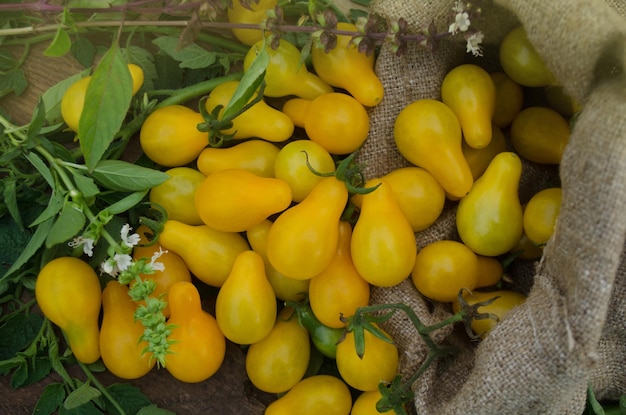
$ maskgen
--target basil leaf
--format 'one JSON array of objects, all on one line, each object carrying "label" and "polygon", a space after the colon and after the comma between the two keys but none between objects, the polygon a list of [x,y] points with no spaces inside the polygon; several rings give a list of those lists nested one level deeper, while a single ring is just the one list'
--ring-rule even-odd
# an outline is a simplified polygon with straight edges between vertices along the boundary
[{"label": "basil leaf", "polygon": [[115,137],[121,126],[128,110],[132,97],[132,79],[130,73],[117,45],[113,45],[105,54],[94,72],[86,90],[85,103],[79,123],[78,134],[81,149],[85,158],[85,163],[89,170],[93,170]]},{"label": "basil leaf", "polygon": [[111,190],[124,191],[138,191],[147,190],[157,185],[162,183],[170,177],[166,173],[156,170],[136,165],[120,160],[101,160],[92,172],[92,177],[103,186]]}]

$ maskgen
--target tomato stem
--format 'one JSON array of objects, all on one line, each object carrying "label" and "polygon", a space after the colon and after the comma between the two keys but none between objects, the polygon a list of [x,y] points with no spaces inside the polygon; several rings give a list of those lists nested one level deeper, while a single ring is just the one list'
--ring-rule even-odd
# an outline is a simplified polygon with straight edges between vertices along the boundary
[{"label": "tomato stem", "polygon": [[119,403],[109,392],[97,379],[93,374],[89,368],[83,362],[77,361],[79,365],[83,371],[86,375],[89,381],[93,383],[103,396],[107,398],[112,405],[113,405],[120,415],[126,415],[126,413]]}]

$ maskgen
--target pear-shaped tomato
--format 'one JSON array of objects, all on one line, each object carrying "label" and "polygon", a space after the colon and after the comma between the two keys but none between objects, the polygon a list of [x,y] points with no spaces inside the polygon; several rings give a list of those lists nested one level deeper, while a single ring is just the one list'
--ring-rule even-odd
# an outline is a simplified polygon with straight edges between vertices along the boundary
[{"label": "pear-shaped tomato", "polygon": [[[471,327],[475,334],[484,339],[488,334],[503,317],[513,308],[525,302],[526,298],[523,294],[509,290],[497,290],[484,292],[476,291],[464,293],[464,299],[469,305],[473,305],[479,302],[484,302],[496,298],[494,301],[487,305],[482,306],[477,309],[478,313],[492,314],[492,317],[483,319],[473,319],[471,323]],[[452,301],[452,308],[455,313],[461,309],[458,300]]]},{"label": "pear-shaped tomato", "polygon": [[282,97],[292,95],[307,99],[313,99],[322,94],[332,92],[333,88],[315,74],[309,71],[306,66],[300,62],[300,50],[286,39],[280,39],[278,47],[274,49],[270,44],[269,40],[262,39],[251,46],[244,59],[243,68],[246,73],[264,46],[269,56],[269,61],[264,79],[266,84],[264,95],[268,97]]},{"label": "pear-shaped tomato", "polygon": [[342,155],[352,153],[360,148],[369,134],[370,122],[369,116],[364,106],[350,95],[338,92],[323,94],[312,100],[306,115],[304,127],[309,139],[319,144],[331,154]]},{"label": "pear-shaped tomato", "polygon": [[149,159],[162,166],[173,167],[183,166],[195,160],[203,149],[208,145],[208,134],[198,130],[197,126],[205,121],[200,113],[182,105],[169,105],[155,109],[146,119],[142,125],[139,137],[142,150]]},{"label": "pear-shaped tomato", "polygon": [[477,255],[478,265],[476,288],[490,287],[495,285],[500,282],[504,274],[504,267],[501,261],[494,257],[485,256],[481,255]]},{"label": "pear-shaped tomato", "polygon": [[494,83],[496,92],[495,107],[494,113],[492,118],[493,124],[502,129],[508,127],[514,118],[522,109],[524,101],[524,94],[523,87],[503,72],[492,72],[490,75]]},{"label": "pear-shaped tomato", "polygon": [[303,201],[281,213],[272,226],[268,235],[267,252],[270,262],[279,272],[288,277],[298,279],[309,279],[318,274],[330,263],[336,252],[339,236],[339,222],[348,198],[348,192],[345,183],[332,176],[321,180]]},{"label": "pear-shaped tomato", "polygon": [[216,318],[220,328],[226,337],[233,342],[244,345],[255,343],[267,336],[274,324],[277,312],[277,306],[275,294],[265,275],[265,267],[262,257],[251,249],[242,253],[237,257],[230,274],[218,292],[216,303]]},{"label": "pear-shaped tomato", "polygon": [[[260,0],[249,2],[244,5],[241,1],[237,0],[230,3],[230,7],[227,10],[227,17],[229,22],[235,24],[260,24],[268,17],[267,12],[275,8],[278,2],[277,0]],[[232,31],[236,38],[245,45],[251,45],[263,38],[263,31],[258,28],[245,28],[233,27]]]},{"label": "pear-shaped tomato", "polygon": [[268,406],[265,411],[265,415],[291,415],[295,414],[304,415],[349,415],[352,404],[352,399],[349,388],[341,379],[330,375],[321,374],[311,376],[304,379],[296,385],[284,395],[279,398]]},{"label": "pear-shaped tomato", "polygon": [[242,252],[250,249],[245,239],[239,233],[218,231],[205,225],[192,226],[173,220],[169,220],[164,223],[163,229],[159,236],[159,242],[166,250],[171,250],[181,256],[194,276],[209,285],[220,287],[229,275],[236,258]]},{"label": "pear-shaped tomato", "polygon": [[[375,336],[368,330],[364,330],[364,353],[362,357],[357,354],[354,331],[348,332],[344,340],[338,344],[336,360],[338,370],[344,381],[349,385],[358,390],[365,391],[377,390],[380,382],[391,382],[397,373],[399,358],[398,349],[394,344]],[[384,335],[389,336],[385,331],[379,328]]]},{"label": "pear-shaped tomato", "polygon": [[71,257],[59,257],[48,262],[40,271],[37,277],[35,288],[35,293],[38,305],[45,316],[62,330],[65,334],[73,354],[82,363],[92,363],[100,358],[98,321],[101,307],[101,289],[99,279],[93,268],[79,258]]},{"label": "pear-shaped tomato", "polygon": [[546,65],[544,61],[528,38],[526,30],[523,26],[518,26],[509,32],[501,41],[499,51],[499,59],[505,73],[513,80],[521,85],[528,87],[543,87],[554,84],[555,80],[554,76]]},{"label": "pear-shaped tomato", "polygon": [[275,160],[279,152],[279,148],[273,143],[257,139],[246,140],[230,147],[207,147],[201,152],[196,161],[198,170],[207,176],[218,171],[229,169],[242,169],[248,171],[261,177],[274,177],[274,166]]},{"label": "pear-shaped tomato", "polygon": [[523,214],[523,220],[524,232],[530,241],[537,245],[543,245],[550,239],[553,233],[560,211],[562,199],[562,189],[559,187],[555,187],[541,190],[533,195],[526,205]]},{"label": "pear-shaped tomato", "polygon": [[[273,142],[282,142],[290,138],[294,131],[294,125],[292,120],[284,113],[270,106],[262,99],[232,120],[233,124],[231,128],[221,131],[222,134],[228,135],[232,135],[232,139],[244,139],[256,137]],[[211,114],[218,105],[222,107],[221,114],[230,101],[236,90],[240,81],[229,81],[221,84],[211,91],[205,103],[207,111]]]},{"label": "pear-shaped tomato", "polygon": [[316,142],[306,139],[302,139],[292,141],[281,148],[275,160],[274,169],[275,177],[283,180],[288,183],[292,191],[293,201],[300,203],[323,178],[323,177],[314,173],[313,170],[325,174],[331,173],[335,171],[335,163],[331,155],[326,149]]},{"label": "pear-shaped tomato", "polygon": [[[360,52],[352,41],[352,37],[347,35],[338,35],[336,46],[326,52],[323,47],[313,47],[312,52],[312,63],[317,74],[330,85],[344,89],[357,99],[363,105],[372,107],[380,103],[384,96],[384,88],[374,69],[375,55]],[[357,32],[357,28],[353,23],[339,22],[336,29],[351,32]]]},{"label": "pear-shaped tomato", "polygon": [[492,128],[492,136],[488,145],[479,149],[471,147],[464,140],[462,147],[462,151],[464,156],[467,161],[471,171],[473,179],[476,180],[482,175],[493,158],[500,153],[506,151],[507,147],[506,140],[502,132],[495,124]]},{"label": "pear-shaped tomato", "polygon": [[144,349],[148,346],[147,342],[140,339],[144,332],[144,327],[140,321],[136,320],[134,315],[137,305],[128,294],[128,288],[117,281],[109,281],[102,293],[102,301],[103,313],[100,331],[100,348],[102,361],[108,370],[116,376],[125,379],[135,379],[143,376],[149,372],[156,362],[149,352],[144,353]]},{"label": "pear-shaped tomato", "polygon": [[363,196],[360,213],[351,238],[351,253],[354,265],[361,276],[372,285],[386,287],[397,285],[409,276],[413,267],[417,250],[415,236],[411,225],[399,208],[389,184],[384,181],[371,180],[366,183],[366,187],[372,187],[380,183],[377,189]]},{"label": "pear-shaped tomato", "polygon": [[544,164],[559,164],[571,134],[569,123],[556,111],[546,107],[535,106],[526,108],[516,115],[512,123],[510,133],[510,139],[514,149],[520,156],[535,163]]},{"label": "pear-shaped tomato", "polygon": [[227,169],[208,175],[198,187],[196,191],[195,200],[196,208],[203,222],[213,229],[225,232],[242,232],[260,223],[271,215],[285,210],[292,203],[292,191],[288,184],[283,180],[276,178],[261,177],[242,169]]},{"label": "pear-shaped tomato", "polygon": [[202,221],[197,211],[195,204],[195,195],[198,185],[205,179],[205,175],[201,172],[191,167],[182,166],[171,168],[165,171],[170,177],[164,182],[150,189],[149,196],[150,202],[157,204],[166,211],[169,219],[178,220],[190,225],[201,225]]},{"label": "pear-shaped tomato", "polygon": [[523,218],[522,209],[518,194],[518,189],[522,168],[521,159],[513,152],[504,152],[495,156],[483,174],[476,182],[467,196],[461,199],[457,207],[456,218],[457,230],[462,241],[477,254],[488,256],[497,256],[507,252],[516,245],[522,236],[523,226]]},{"label": "pear-shaped tomato", "polygon": [[199,292],[193,284],[188,282],[177,282],[170,288],[169,299],[171,315],[167,323],[173,327],[168,339],[173,342],[169,347],[169,352],[165,358],[165,366],[169,373],[177,379],[184,382],[193,383],[200,382],[207,379],[217,372],[224,360],[226,347],[226,341],[214,317],[202,309]]},{"label": "pear-shaped tomato", "polygon": [[432,175],[424,169],[416,166],[407,167],[395,169],[383,176],[383,178],[390,186],[400,209],[411,224],[412,228],[416,232],[426,229],[430,226],[438,219],[442,212],[444,207],[446,196],[443,189]]},{"label": "pear-shaped tomato", "polygon": [[267,240],[272,224],[271,220],[265,220],[260,224],[247,230],[246,237],[253,251],[257,252],[263,258],[267,278],[271,285],[277,298],[286,301],[292,301],[297,302],[306,299],[309,289],[310,279],[303,280],[290,278],[285,276],[276,270],[271,264],[267,255]]},{"label": "pear-shaped tomato", "polygon": [[339,224],[339,238],[336,255],[331,262],[322,272],[311,279],[309,289],[309,301],[312,309],[318,319],[327,326],[337,328],[344,327],[345,323],[340,320],[341,316],[349,317],[353,315],[358,307],[368,306],[370,297],[370,286],[357,271],[353,263],[350,250],[351,245],[352,231],[351,224],[342,220]]},{"label": "pear-shaped tomato", "polygon": [[300,325],[292,307],[286,307],[281,310],[269,334],[259,341],[251,345],[246,354],[246,372],[253,385],[263,391],[270,393],[280,393],[288,391],[298,383],[304,376],[309,365],[310,351],[310,342],[307,330]]},{"label": "pear-shaped tomato", "polygon": [[489,143],[492,136],[492,119],[495,108],[496,91],[493,81],[488,72],[474,64],[464,64],[454,68],[446,74],[442,83],[441,90],[442,101],[452,109],[459,119],[465,142],[470,146],[476,148],[485,148]]},{"label": "pear-shaped tomato", "polygon": [[432,174],[447,193],[458,198],[465,196],[472,187],[473,181],[471,170],[462,153],[462,137],[460,124],[454,112],[446,105],[439,101],[428,99],[423,99],[412,102],[402,109],[396,118],[394,126],[394,139],[400,153],[410,162],[427,170]]},{"label": "pear-shaped tomato", "polygon": [[476,287],[478,271],[478,260],[476,254],[469,248],[462,243],[451,240],[437,240],[423,247],[417,255],[412,273],[412,280],[419,293],[433,300],[443,302],[450,302],[454,300],[462,289],[472,290]]},{"label": "pear-shaped tomato", "polygon": [[[150,279],[156,283],[155,290],[149,295],[154,298],[161,298],[167,302],[169,290],[173,284],[179,281],[192,282],[191,274],[187,265],[180,255],[170,250],[163,249],[159,242],[157,241],[151,244],[143,246],[139,245],[135,246],[133,250],[133,260],[139,260],[143,258],[148,261],[156,255],[159,255],[157,261],[163,265],[164,270],[156,270],[150,274],[145,274],[139,275],[143,280]],[[146,226],[142,225],[137,228],[137,233],[141,236],[140,244],[146,244],[149,242],[146,234],[150,232]],[[164,316],[168,317],[170,312],[168,303],[163,311]],[[130,286],[134,285],[136,281],[130,282]]]}]

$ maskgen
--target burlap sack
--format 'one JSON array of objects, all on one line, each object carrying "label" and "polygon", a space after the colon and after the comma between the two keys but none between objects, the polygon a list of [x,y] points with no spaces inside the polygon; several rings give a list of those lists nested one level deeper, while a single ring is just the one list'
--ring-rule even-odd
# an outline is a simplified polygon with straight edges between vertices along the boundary
[{"label": "burlap sack", "polygon": [[[572,96],[584,105],[584,110],[574,129],[561,165],[557,167],[538,166],[525,161],[520,197],[523,203],[534,193],[560,178],[563,190],[562,208],[553,239],[547,244],[541,261],[516,263],[512,271],[515,288],[529,294],[527,302],[510,313],[483,342],[471,342],[462,330],[446,328],[434,333],[435,341],[455,344],[462,350],[452,358],[438,361],[414,385],[416,411],[421,414],[579,414],[583,411],[589,381],[599,399],[615,399],[626,391],[626,267],[623,256],[626,233],[626,79],[624,72],[626,52],[626,0],[501,0],[483,5],[483,15],[477,25],[485,34],[485,49],[483,58],[467,57],[464,42],[444,41],[433,53],[411,44],[408,55],[397,57],[384,46],[375,67],[387,91],[384,101],[371,111],[371,135],[360,155],[367,178],[380,176],[395,168],[408,165],[395,148],[393,141],[393,122],[400,110],[414,99],[440,97],[439,88],[446,71],[468,59],[491,70],[498,68],[497,46],[505,33],[521,23],[526,27],[529,37],[558,80]],[[445,30],[454,1],[450,0],[376,0],[371,10],[391,19],[405,18],[411,27],[425,27],[434,19],[440,30]],[[447,305],[430,302],[419,295],[410,280],[392,288],[373,288],[372,303],[404,302],[412,307],[427,325],[451,315]],[[411,375],[424,360],[427,350],[409,320],[398,312],[385,326],[401,349],[401,373]],[[458,239],[454,223],[455,204],[450,202],[437,223],[415,236],[419,248],[436,239]]]}]

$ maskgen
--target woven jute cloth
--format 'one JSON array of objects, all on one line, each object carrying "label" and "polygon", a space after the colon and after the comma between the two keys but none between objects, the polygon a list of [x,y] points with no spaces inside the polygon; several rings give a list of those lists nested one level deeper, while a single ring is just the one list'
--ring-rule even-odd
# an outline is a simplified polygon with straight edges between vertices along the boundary
[{"label": "woven jute cloth", "polygon": [[[516,262],[511,270],[515,288],[528,295],[527,301],[507,315],[482,342],[471,341],[463,331],[448,327],[433,333],[436,342],[456,345],[460,351],[452,357],[439,360],[413,385],[416,411],[420,414],[580,414],[584,410],[587,388],[590,383],[598,399],[616,399],[626,391],[626,269],[624,253],[626,234],[626,0],[503,0],[482,3],[483,13],[476,25],[485,35],[484,57],[475,58],[465,52],[465,41],[443,40],[433,52],[410,44],[408,53],[399,57],[383,46],[375,68],[387,91],[383,102],[371,110],[371,133],[359,156],[368,179],[410,164],[397,152],[393,139],[393,122],[400,111],[412,101],[424,98],[440,99],[440,83],[450,68],[469,61],[491,70],[499,70],[498,46],[503,36],[520,23],[561,86],[585,107],[575,125],[560,166],[541,166],[525,161],[519,194],[523,204],[537,191],[559,182],[563,190],[562,206],[553,237],[546,246],[541,260]],[[421,28],[434,21],[440,30],[446,30],[454,0],[376,0],[370,10],[390,19],[404,18],[411,28]],[[449,306],[424,299],[408,279],[396,287],[372,289],[372,304],[403,302],[411,306],[426,324],[432,324],[450,315]],[[407,317],[398,312],[383,326],[394,338],[401,352],[401,374],[408,376],[418,369],[428,350]],[[439,220],[429,228],[415,235],[418,249],[437,239],[458,239],[455,226],[455,202],[448,202]]]}]

